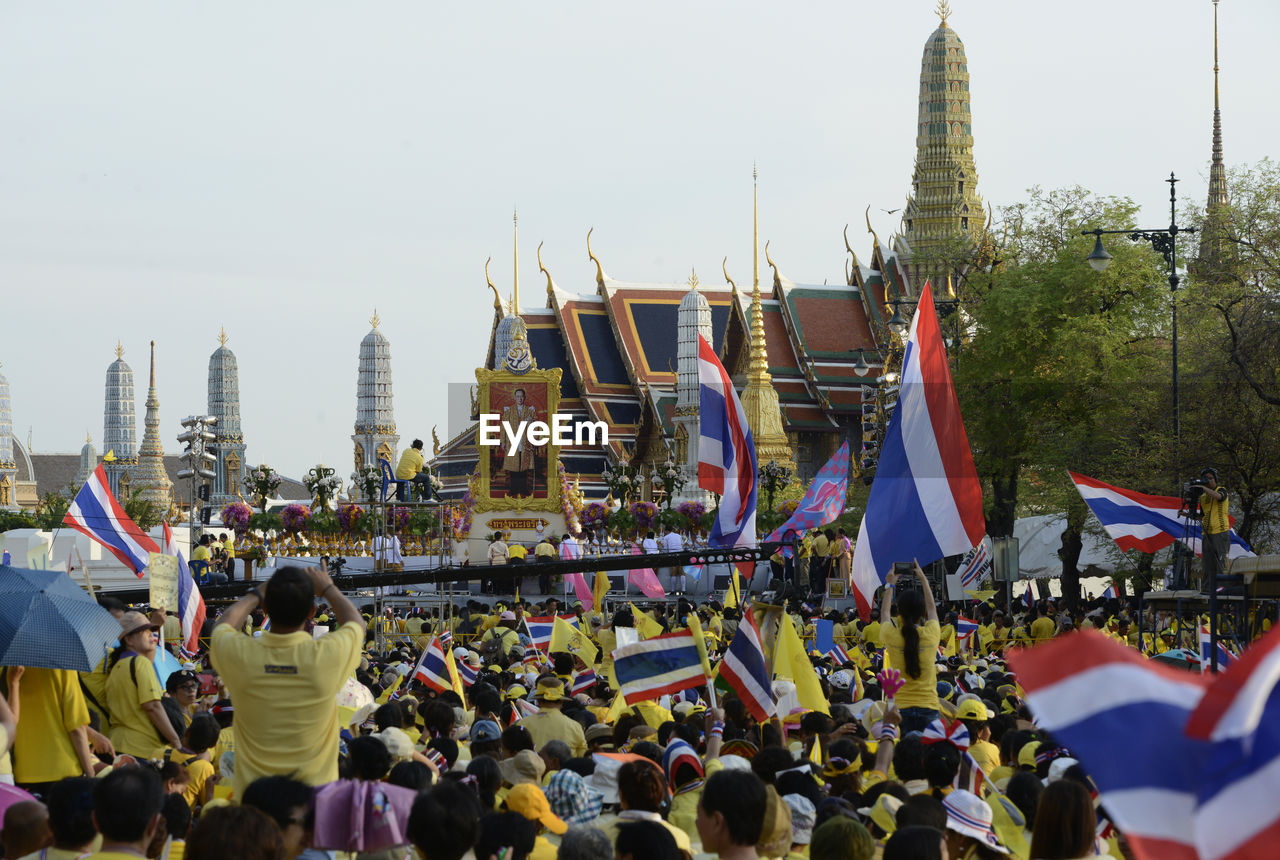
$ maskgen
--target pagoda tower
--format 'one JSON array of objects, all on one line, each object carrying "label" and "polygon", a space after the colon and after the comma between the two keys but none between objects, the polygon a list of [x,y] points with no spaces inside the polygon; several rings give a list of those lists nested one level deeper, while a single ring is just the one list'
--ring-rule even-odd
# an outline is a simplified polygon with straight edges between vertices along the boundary
[{"label": "pagoda tower", "polygon": [[97,466],[99,458],[98,453],[92,442],[91,435],[87,433],[86,442],[81,451],[78,471],[74,481],[78,487],[86,482]]},{"label": "pagoda tower", "polygon": [[741,394],[741,403],[753,436],[758,465],[762,467],[771,460],[795,472],[796,466],[787,435],[784,429],[778,395],[769,372],[764,330],[759,279],[758,214],[758,197],[755,172],[753,168],[753,289],[749,320],[750,344],[746,387]]},{"label": "pagoda tower", "polygon": [[973,152],[969,76],[964,46],[956,32],[948,26],[949,6],[944,0],[936,8],[941,22],[925,43],[920,80],[916,157],[911,187],[902,221],[902,236],[917,262],[912,268],[912,282],[922,286],[924,279],[942,280],[948,273],[945,261],[937,259],[965,245],[976,245],[984,229],[986,217],[977,189],[978,179]]},{"label": "pagoda tower", "polygon": [[4,376],[0,373],[0,510],[17,510],[16,498],[17,466],[14,454],[14,446],[13,427],[9,384]]},{"label": "pagoda tower", "polygon": [[677,403],[674,410],[673,419],[676,426],[674,433],[673,458],[683,473],[686,482],[678,495],[678,501],[694,501],[707,505],[710,495],[698,486],[698,473],[700,422],[700,384],[698,358],[698,335],[704,337],[709,344],[713,342],[712,316],[709,303],[698,287],[699,283],[695,271],[688,280],[689,290],[681,301],[677,314]]},{"label": "pagoda tower", "polygon": [[162,514],[168,511],[172,504],[172,484],[166,472],[163,460],[163,448],[160,439],[160,427],[159,404],[156,388],[154,340],[151,343],[150,378],[144,423],[144,434],[132,480],[133,489],[141,490],[143,499],[152,503]]},{"label": "pagoda tower", "polygon": [[133,370],[123,359],[124,347],[118,342],[116,348],[116,360],[110,364],[107,370],[105,387],[104,426],[104,449],[106,453],[105,471],[111,491],[117,498],[121,498],[121,481],[137,464],[137,444],[134,381]]},{"label": "pagoda tower", "polygon": [[215,474],[209,503],[217,509],[238,500],[246,446],[242,435],[237,360],[235,355],[227,346],[227,333],[222,329],[219,336],[220,347],[212,353],[209,364],[207,414],[218,420],[212,429],[217,439],[208,446],[208,452],[217,458],[213,468]]},{"label": "pagoda tower", "polygon": [[1214,12],[1213,41],[1214,107],[1213,111],[1211,161],[1206,209],[1206,225],[1201,231],[1198,259],[1211,278],[1217,265],[1221,263],[1223,218],[1229,203],[1223,151],[1220,99],[1219,76],[1218,22],[1217,13],[1219,0],[1213,0]]},{"label": "pagoda tower", "polygon": [[390,342],[379,329],[380,319],[375,311],[370,321],[372,328],[360,343],[357,391],[357,412],[352,439],[355,443],[354,456],[356,469],[366,465],[376,465],[379,458],[387,459],[394,470],[398,440],[393,410]]}]

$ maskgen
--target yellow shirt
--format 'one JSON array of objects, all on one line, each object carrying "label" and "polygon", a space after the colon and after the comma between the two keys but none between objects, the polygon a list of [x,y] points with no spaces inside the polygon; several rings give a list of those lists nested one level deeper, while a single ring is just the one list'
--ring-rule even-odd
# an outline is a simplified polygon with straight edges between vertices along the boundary
[{"label": "yellow shirt", "polygon": [[235,709],[237,732],[233,791],[239,797],[246,786],[261,775],[288,775],[311,786],[322,785],[338,778],[339,724],[336,695],[358,664],[365,631],[358,622],[349,622],[317,640],[305,631],[282,634],[267,631],[257,638],[245,636],[224,623],[214,628],[210,657],[228,690]]},{"label": "yellow shirt", "polygon": [[424,463],[424,454],[418,449],[411,447],[403,452],[395,471],[395,477],[400,480],[410,480],[420,472]]},{"label": "yellow shirt", "polygon": [[107,659],[105,656],[92,672],[79,673],[79,679],[83,687],[82,692],[87,691],[86,705],[100,716],[99,731],[105,735],[109,735],[111,724],[106,708],[106,684],[109,673],[106,666]]},{"label": "yellow shirt", "polygon": [[874,620],[865,625],[862,631],[862,639],[864,643],[870,644],[878,648],[882,647],[881,626],[879,620]]},{"label": "yellow shirt", "polygon": [[882,625],[881,636],[893,667],[901,671],[904,684],[895,697],[898,708],[914,707],[940,709],[936,686],[936,654],[941,634],[940,626],[937,620],[931,620],[919,627],[919,639],[918,652],[921,672],[919,678],[913,678],[906,673],[904,655],[904,638],[895,621],[891,619],[889,623]]},{"label": "yellow shirt", "polygon": [[819,558],[826,557],[831,543],[824,533],[819,535],[813,539],[812,548],[813,556]]},{"label": "yellow shirt", "polygon": [[148,759],[157,758],[161,755],[165,744],[152,720],[142,708],[143,704],[160,700],[164,695],[153,663],[144,657],[122,657],[112,669],[106,685],[107,706],[112,716],[110,739],[117,752]]},{"label": "yellow shirt", "polygon": [[796,547],[796,557],[805,559],[810,558],[813,551],[814,539],[806,534],[801,540]]},{"label": "yellow shirt", "polygon": [[197,545],[192,552],[192,561],[207,561],[211,560],[211,551],[209,547],[202,545]]},{"label": "yellow shirt", "polygon": [[549,708],[523,718],[516,723],[528,729],[534,743],[534,750],[540,750],[548,741],[557,740],[565,742],[575,757],[585,756],[587,750],[583,728],[578,722],[566,716],[557,709]]},{"label": "yellow shirt", "polygon": [[691,839],[700,838],[696,829],[696,812],[701,793],[701,787],[675,795],[671,802],[667,819],[670,824],[685,832]]},{"label": "yellow shirt", "polygon": [[188,784],[182,795],[193,812],[203,802],[207,781],[215,774],[215,767],[211,762],[194,755],[187,755],[167,749],[165,751],[170,753],[172,760],[180,764],[185,764],[188,776]]},{"label": "yellow shirt", "polygon": [[1229,503],[1226,488],[1218,487],[1215,492],[1221,493],[1223,497],[1220,501],[1206,495],[1201,495],[1201,507],[1203,515],[1202,526],[1204,534],[1211,535],[1227,532],[1230,527],[1228,512]]},{"label": "yellow shirt", "polygon": [[20,687],[20,716],[13,746],[14,776],[18,783],[54,782],[67,777],[80,776],[82,769],[68,733],[89,723],[89,715],[76,673],[68,670],[28,668],[22,676]]},{"label": "yellow shirt", "polygon": [[551,543],[543,541],[537,544],[534,549],[535,557],[541,558],[542,557],[555,558],[557,555],[556,549]]},{"label": "yellow shirt", "polygon": [[1056,626],[1053,620],[1047,617],[1041,617],[1032,622],[1030,630],[1030,634],[1033,640],[1038,643],[1045,642],[1052,639]]},{"label": "yellow shirt", "polygon": [[224,754],[228,752],[234,753],[235,747],[234,725],[221,729],[217,743],[214,748],[212,758],[213,765],[219,774],[225,776],[222,772],[221,761]]},{"label": "yellow shirt", "polygon": [[525,560],[527,557],[527,550],[523,545],[515,544],[510,546],[508,551],[509,555],[509,560],[516,559]]},{"label": "yellow shirt", "polygon": [[228,558],[236,558],[234,539],[229,536],[222,544],[223,549]]},{"label": "yellow shirt", "polygon": [[999,747],[987,741],[975,740],[971,744],[969,752],[986,773],[990,776],[1000,766]]}]

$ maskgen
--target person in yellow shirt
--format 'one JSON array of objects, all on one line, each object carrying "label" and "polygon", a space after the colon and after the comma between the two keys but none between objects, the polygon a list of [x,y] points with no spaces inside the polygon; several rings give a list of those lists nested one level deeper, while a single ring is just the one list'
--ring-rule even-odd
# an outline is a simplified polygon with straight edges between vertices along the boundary
[{"label": "person in yellow shirt", "polygon": [[956,617],[956,613],[952,613],[947,616],[946,623],[940,627],[940,639],[939,646],[942,650],[943,657],[952,657],[957,655],[956,627],[955,621]]},{"label": "person in yellow shirt", "polygon": [[915,571],[919,587],[904,590],[897,596],[898,620],[890,618],[890,605],[897,581],[896,571],[890,571],[886,577],[885,592],[881,606],[881,634],[890,664],[902,671],[903,685],[894,699],[902,715],[902,732],[923,731],[939,714],[940,706],[937,692],[936,653],[941,636],[936,607],[930,585],[922,569],[916,563]]},{"label": "person in yellow shirt", "polygon": [[159,758],[166,743],[175,748],[181,747],[181,740],[169,719],[161,702],[164,692],[154,666],[157,644],[156,632],[160,627],[138,612],[130,611],[121,618],[121,646],[112,655],[112,665],[106,686],[106,706],[112,716],[111,742],[118,752],[146,759]]},{"label": "person in yellow shirt", "polygon": [[1202,546],[1202,569],[1206,589],[1210,588],[1210,582],[1216,582],[1216,577],[1224,573],[1229,562],[1230,538],[1230,526],[1228,492],[1226,488],[1218,486],[1216,469],[1207,466],[1201,473],[1200,477],[1203,487],[1200,497],[1200,504],[1203,515],[1201,523],[1203,535]]},{"label": "person in yellow shirt", "polygon": [[1048,611],[1046,605],[1042,602],[1038,602],[1036,606],[1037,616],[1030,626],[1030,635],[1035,644],[1041,644],[1048,641],[1053,637],[1056,630],[1056,626],[1052,618],[1048,617]]},{"label": "person in yellow shirt", "polygon": [[89,713],[75,672],[57,669],[5,667],[0,672],[0,678],[11,702],[20,702],[21,718],[10,738],[13,742],[13,778],[18,784],[39,787],[70,777],[94,775],[95,768],[88,738]]},{"label": "person in yellow shirt", "polygon": [[[394,473],[397,481],[403,481],[416,485],[421,498],[428,501],[433,497],[432,486],[432,475],[424,469],[425,461],[423,450],[424,444],[421,439],[414,439],[410,447],[403,452]],[[399,484],[397,488],[397,500],[406,501],[406,484]]]},{"label": "person in yellow shirt", "polygon": [[826,581],[829,574],[829,552],[832,541],[825,532],[815,530],[812,545],[812,553],[810,561],[810,583],[811,591],[816,594],[826,592]]},{"label": "person in yellow shirt", "polygon": [[221,544],[222,550],[226,560],[226,567],[225,571],[230,579],[234,577],[234,566],[236,554],[234,537],[223,533],[219,533],[218,540]]},{"label": "person in yellow shirt", "polygon": [[990,742],[991,733],[988,723],[991,715],[984,703],[977,699],[966,699],[957,706],[956,718],[964,723],[969,734],[970,740],[969,752],[989,777],[1000,764],[1000,754],[998,746]]},{"label": "person in yellow shirt", "polygon": [[794,566],[795,576],[795,585],[798,592],[802,595],[811,594],[810,583],[810,562],[813,552],[813,531],[803,535],[795,547],[795,553],[796,557]]},{"label": "person in yellow shirt", "polygon": [[[307,569],[291,566],[280,568],[265,585],[265,591],[254,588],[223,613],[214,629],[210,656],[235,705],[236,745],[233,791],[239,797],[247,785],[263,775],[289,775],[315,787],[338,779],[339,722],[336,695],[358,664],[365,635],[359,611],[334,584],[324,563]],[[323,597],[334,610],[336,629],[316,640],[303,626],[316,612],[315,598]],[[257,638],[244,636],[239,631],[245,618],[260,605],[271,620],[271,629]]]}]

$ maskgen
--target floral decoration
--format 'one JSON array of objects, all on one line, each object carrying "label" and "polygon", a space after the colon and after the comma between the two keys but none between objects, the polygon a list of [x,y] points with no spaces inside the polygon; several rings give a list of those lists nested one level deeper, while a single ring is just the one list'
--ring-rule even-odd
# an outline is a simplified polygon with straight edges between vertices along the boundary
[{"label": "floral decoration", "polygon": [[294,503],[286,506],[281,510],[280,516],[282,525],[284,530],[295,534],[304,530],[309,526],[312,515],[311,510],[303,505]]},{"label": "floral decoration", "polygon": [[253,514],[253,509],[244,502],[238,501],[226,505],[222,510],[220,516],[223,526],[234,531],[238,535],[243,535],[248,531],[250,519]]}]

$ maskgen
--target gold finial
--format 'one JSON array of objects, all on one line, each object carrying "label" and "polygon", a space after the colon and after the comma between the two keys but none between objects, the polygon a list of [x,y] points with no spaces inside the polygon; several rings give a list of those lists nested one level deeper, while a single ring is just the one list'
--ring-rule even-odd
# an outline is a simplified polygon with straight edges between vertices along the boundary
[{"label": "gold finial", "polygon": [[602,266],[599,260],[594,254],[591,248],[590,240],[594,227],[589,229],[587,236],[587,248],[590,261],[596,264],[597,270],[596,279],[598,286],[604,287],[604,275]]},{"label": "gold finial", "polygon": [[91,444],[92,442],[91,433],[88,431],[86,431],[86,444]]},{"label": "gold finial", "polygon": [[118,359],[123,359],[124,349],[121,342],[118,340],[115,351]]},{"label": "gold finial", "polygon": [[934,12],[939,16],[941,22],[940,26],[945,27],[947,26],[947,20],[951,12],[948,0],[940,0]]},{"label": "gold finial", "polygon": [[222,327],[219,336],[219,340],[220,346],[225,347],[227,343],[228,339],[225,329],[225,327]]},{"label": "gold finial", "polygon": [[490,257],[486,260],[485,267],[485,273],[487,285],[494,292],[494,309],[501,315],[503,311],[503,306],[498,291],[491,278],[489,272],[489,264],[492,258]]},{"label": "gold finial", "polygon": [[878,236],[871,224],[869,217],[869,212],[870,206],[868,205],[865,211],[865,215],[867,228],[873,237],[874,245],[873,251],[878,248],[880,244],[878,238]]},{"label": "gold finial", "polygon": [[512,299],[513,311],[518,316],[520,307],[519,300],[518,233],[518,211],[513,210],[513,297]]},{"label": "gold finial", "polygon": [[544,265],[541,256],[541,249],[544,243],[540,242],[537,248],[537,258],[540,271],[546,276],[547,282],[546,290],[549,298],[554,295],[554,286],[551,275]]},{"label": "gold finial", "polygon": [[691,290],[697,290],[699,286],[699,282],[696,273],[696,268],[691,268],[691,274],[687,282],[687,284]]},{"label": "gold finial", "polygon": [[954,299],[956,296],[952,281],[952,277],[950,273],[948,273],[947,278],[947,291],[949,298]]},{"label": "gold finial", "polygon": [[[779,288],[781,287],[780,280],[780,274],[777,266],[769,255],[769,242],[766,242],[765,247],[765,257],[768,265],[773,269],[774,275],[774,285]],[[758,295],[758,282],[754,288]]]},{"label": "gold finial", "polygon": [[848,254],[852,256],[852,266],[847,268],[847,275],[846,277],[847,285],[852,286],[855,284],[854,274],[858,271],[859,267],[857,256],[850,244],[847,233],[848,229],[848,224],[846,224],[843,232],[844,240]]},{"label": "gold finial", "polygon": [[432,430],[433,450],[434,455],[438,456],[440,451],[440,444],[437,432],[437,427],[433,426]]},{"label": "gold finial", "polygon": [[758,264],[759,254],[758,231],[758,170],[753,162],[753,288],[758,288],[759,280],[759,271]]},{"label": "gold finial", "polygon": [[380,318],[377,312],[375,306],[374,312],[369,321],[372,328],[376,330],[380,324]]},{"label": "gold finial", "polygon": [[731,285],[733,295],[736,296],[738,292],[736,284],[727,272],[727,255],[722,262],[722,269],[727,283]]}]

